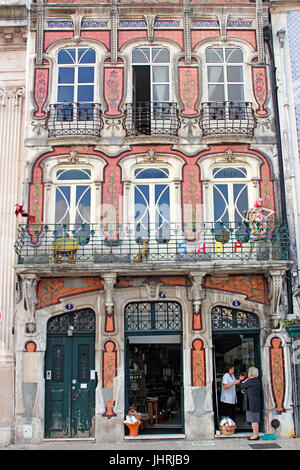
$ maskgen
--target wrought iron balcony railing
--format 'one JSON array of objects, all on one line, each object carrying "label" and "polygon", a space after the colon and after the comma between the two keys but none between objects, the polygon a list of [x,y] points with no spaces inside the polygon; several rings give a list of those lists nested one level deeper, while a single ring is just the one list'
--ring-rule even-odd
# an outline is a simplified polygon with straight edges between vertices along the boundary
[{"label": "wrought iron balcony railing", "polygon": [[200,120],[199,122],[204,136],[222,135],[237,136],[241,135],[242,136],[252,137],[254,134],[254,129],[256,125],[256,122],[251,102],[241,102],[225,101],[223,102],[208,102],[202,103],[200,114]]},{"label": "wrought iron balcony railing", "polygon": [[176,103],[170,102],[139,102],[137,103],[132,103],[126,104],[126,108],[124,124],[127,136],[152,135],[158,135],[177,136],[180,124],[177,106]]},{"label": "wrought iron balcony railing", "polygon": [[140,224],[109,225],[85,224],[76,226],[64,225],[41,225],[35,224],[19,226],[17,239],[15,243],[18,264],[34,264],[38,265],[68,263],[116,263],[120,264],[155,263],[163,263],[170,262],[174,264],[190,262],[194,264],[206,262],[228,261],[241,262],[250,260],[261,264],[262,261],[287,260],[289,255],[289,239],[287,228],[283,223],[277,221],[268,223],[261,232],[259,240],[243,223],[201,223],[196,226],[188,226],[182,227],[181,224],[165,224],[159,227],[155,226],[140,227]]},{"label": "wrought iron balcony railing", "polygon": [[103,123],[101,109],[101,105],[97,103],[59,103],[57,104],[50,104],[46,127],[47,127],[49,137],[74,136],[83,136],[87,137],[92,136],[100,137],[100,132],[103,127]]}]

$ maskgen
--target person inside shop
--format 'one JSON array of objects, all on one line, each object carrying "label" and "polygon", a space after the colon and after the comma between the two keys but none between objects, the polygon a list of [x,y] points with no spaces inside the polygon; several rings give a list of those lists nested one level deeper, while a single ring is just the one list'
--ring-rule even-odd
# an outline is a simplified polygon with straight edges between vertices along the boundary
[{"label": "person inside shop", "polygon": [[225,369],[225,373],[222,378],[221,391],[220,401],[223,415],[230,418],[235,422],[236,406],[237,400],[236,389],[236,385],[239,385],[241,381],[245,379],[245,377],[240,375],[238,380],[234,375],[234,365],[228,364]]},{"label": "person inside shop", "polygon": [[243,393],[244,390],[243,408],[246,413],[246,421],[251,424],[253,435],[248,437],[248,440],[258,440],[259,438],[260,407],[260,391],[259,372],[256,367],[250,367],[248,370],[248,378],[243,381],[240,385],[240,388]]}]

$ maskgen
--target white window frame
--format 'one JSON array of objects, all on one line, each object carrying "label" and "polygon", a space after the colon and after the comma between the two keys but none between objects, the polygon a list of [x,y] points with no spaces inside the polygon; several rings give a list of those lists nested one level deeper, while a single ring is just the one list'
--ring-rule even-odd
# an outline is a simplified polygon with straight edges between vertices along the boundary
[{"label": "white window frame", "polygon": [[[242,102],[247,101],[245,98],[245,63],[244,52],[242,48],[238,46],[227,45],[225,46],[213,45],[215,46],[210,46],[205,49],[204,54],[204,60],[206,72],[205,76],[207,85],[206,90],[207,101],[213,102],[218,101],[226,101],[224,102],[232,101],[234,102],[235,100],[230,100],[228,97],[228,85],[233,84],[242,84],[243,88],[243,97],[241,100],[237,100]],[[227,66],[238,66],[242,67],[243,78],[243,82],[229,82],[227,78]],[[208,82],[208,66],[217,66],[223,68],[223,72],[224,82]],[[223,85],[224,91],[224,100],[209,100],[209,84],[218,85]],[[223,51],[224,62],[206,62],[206,52],[210,49],[222,49]],[[225,49],[239,49],[242,53],[243,57],[243,61],[235,63],[227,62],[226,59]]]},{"label": "white window frame", "polygon": [[[71,186],[70,197],[70,219],[69,226],[75,225],[76,207],[76,192],[76,186],[89,186],[91,190],[90,197],[90,220],[87,224],[93,224],[93,215],[95,212],[95,187],[94,182],[93,169],[87,165],[73,166],[62,165],[58,166],[54,169],[53,179],[51,200],[53,201],[51,205],[52,209],[52,213],[51,220],[55,224],[56,204],[56,190],[58,186]],[[91,175],[90,179],[66,180],[59,180],[57,177],[57,172],[60,170],[73,170],[71,169],[81,170],[85,170],[87,169],[91,171]],[[57,222],[58,224],[61,222]]]},{"label": "white window frame", "polygon": [[[69,45],[64,47],[59,48],[56,53],[56,84],[55,89],[56,97],[55,102],[58,104],[62,104],[65,102],[58,101],[58,86],[73,86],[74,90],[73,103],[78,103],[78,89],[79,85],[78,78],[78,73],[79,67],[94,67],[94,83],[84,83],[81,85],[93,85],[93,101],[85,101],[81,103],[96,103],[95,97],[96,91],[96,86],[97,56],[97,52],[94,47],[81,45],[79,46],[73,46]],[[74,69],[74,84],[59,84],[59,70],[61,67]],[[69,49],[74,49],[76,56],[76,62],[69,64],[58,64],[58,58],[59,53],[63,50],[67,50]],[[95,54],[95,63],[82,63],[78,62],[78,49],[90,49],[94,50]]]},{"label": "white window frame", "polygon": [[[162,85],[167,84],[169,87],[169,95],[168,100],[164,100],[163,102],[172,102],[173,91],[172,86],[172,71],[171,67],[172,59],[172,53],[170,49],[164,45],[153,45],[151,46],[137,45],[132,48],[130,58],[131,56],[131,60],[132,74],[133,76],[133,67],[141,65],[142,66],[148,65],[150,68],[150,102],[161,102],[159,101],[154,101],[153,96],[153,89],[154,85]],[[169,82],[153,82],[153,67],[168,67],[169,73]],[[147,62],[133,62],[133,53],[135,49],[150,49],[150,60]],[[153,62],[153,49],[164,49],[168,50],[170,57],[170,62]]]}]

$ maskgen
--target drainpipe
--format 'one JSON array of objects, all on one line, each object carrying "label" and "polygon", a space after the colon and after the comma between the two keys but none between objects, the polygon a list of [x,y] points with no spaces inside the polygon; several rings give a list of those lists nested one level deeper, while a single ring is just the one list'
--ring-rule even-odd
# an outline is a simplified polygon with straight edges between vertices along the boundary
[{"label": "drainpipe", "polygon": [[[276,72],[272,42],[272,32],[270,10],[269,12],[269,25],[263,28],[264,39],[268,47],[270,57],[271,75],[271,83],[273,103],[274,113],[274,121],[277,139],[279,173],[280,177],[280,192],[283,221],[288,228],[288,223],[286,203],[285,178],[284,172],[283,159],[279,113],[279,109],[277,91],[277,81]],[[291,270],[288,270],[286,274],[287,289],[288,309],[289,314],[293,314],[292,282]]]},{"label": "drainpipe", "polygon": [[292,186],[292,195],[294,203],[294,211],[293,211],[295,231],[295,236],[297,259],[297,286],[300,286],[300,242],[299,237],[298,214],[298,210],[297,195],[295,177],[295,170],[292,145],[290,120],[287,87],[286,68],[286,64],[284,46],[284,40],[286,32],[283,28],[276,32],[279,39],[281,56],[282,77],[284,97],[284,106],[286,122],[287,129],[288,147],[289,158],[290,166],[290,171],[291,173],[290,178]]}]

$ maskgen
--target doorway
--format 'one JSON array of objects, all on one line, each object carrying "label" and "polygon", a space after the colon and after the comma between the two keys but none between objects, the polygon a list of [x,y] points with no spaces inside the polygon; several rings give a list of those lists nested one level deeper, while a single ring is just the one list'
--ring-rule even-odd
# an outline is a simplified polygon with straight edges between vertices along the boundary
[{"label": "doorway", "polygon": [[141,415],[142,423],[139,434],[171,434],[183,432],[184,425],[183,414],[183,376],[181,316],[181,306],[175,302],[149,302],[129,304],[125,310],[126,351],[125,390],[125,416],[131,407]]},{"label": "doorway", "polygon": [[[219,422],[224,415],[224,410],[220,401],[222,378],[225,372],[225,368],[227,364],[234,365],[234,375],[238,379],[239,375],[247,376],[248,367],[254,366],[259,369],[261,379],[260,338],[259,320],[256,314],[226,307],[218,306],[213,308],[212,313],[212,318],[214,366],[214,394],[213,399],[214,405],[215,429],[219,430]],[[235,410],[235,414],[236,433],[243,432],[251,432],[251,426],[245,419],[245,413],[243,410],[243,394],[237,385],[236,389],[237,401]],[[263,430],[263,412],[261,412],[260,426]],[[262,402],[262,394],[261,392],[261,404]]]},{"label": "doorway", "polygon": [[83,309],[51,318],[47,325],[47,346],[45,360],[45,438],[80,438],[93,437],[94,433],[95,393],[97,382],[97,376],[95,370],[95,313],[90,309]]}]

